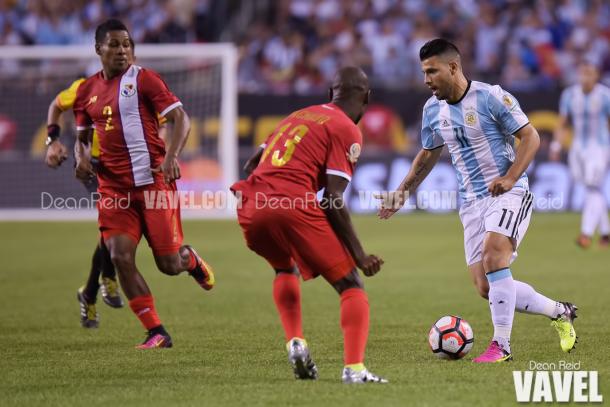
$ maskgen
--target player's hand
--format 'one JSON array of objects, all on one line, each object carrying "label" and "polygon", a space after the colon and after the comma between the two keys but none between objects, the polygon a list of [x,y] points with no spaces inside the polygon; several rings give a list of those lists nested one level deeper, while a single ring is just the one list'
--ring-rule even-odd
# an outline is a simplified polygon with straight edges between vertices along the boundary
[{"label": "player's hand", "polygon": [[85,157],[83,157],[79,159],[78,158],[75,170],[76,177],[80,180],[84,182],[89,182],[96,176],[90,159]]},{"label": "player's hand", "polygon": [[361,269],[366,276],[369,277],[373,276],[379,272],[384,262],[381,258],[375,255],[365,255],[360,258],[356,260],[356,264],[359,269]]},{"label": "player's hand", "polygon": [[374,194],[374,198],[380,200],[380,208],[378,212],[378,217],[381,219],[388,219],[395,213],[401,209],[409,198],[409,195],[407,191],[400,190],[396,191],[390,192],[385,192]]},{"label": "player's hand", "polygon": [[65,145],[63,145],[58,139],[49,145],[46,152],[45,159],[45,163],[51,168],[57,169],[68,157],[68,151]]},{"label": "player's hand", "polygon": [[511,190],[516,182],[516,180],[510,176],[506,175],[505,176],[499,177],[493,180],[489,186],[488,189],[492,196],[495,197],[503,194]]},{"label": "player's hand", "polygon": [[152,169],[152,172],[155,173],[161,172],[167,185],[174,181],[181,178],[180,168],[177,159],[166,156],[164,160],[160,166]]}]

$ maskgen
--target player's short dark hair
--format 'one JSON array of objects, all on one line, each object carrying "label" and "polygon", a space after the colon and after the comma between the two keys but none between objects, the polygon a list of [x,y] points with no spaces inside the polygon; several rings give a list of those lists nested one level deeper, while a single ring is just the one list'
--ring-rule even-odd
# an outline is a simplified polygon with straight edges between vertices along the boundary
[{"label": "player's short dark hair", "polygon": [[110,19],[97,26],[95,34],[95,41],[97,45],[103,42],[105,38],[107,33],[111,31],[127,31],[129,34],[129,31],[125,25],[120,20],[116,19]]},{"label": "player's short dark hair", "polygon": [[442,55],[449,52],[453,52],[460,55],[459,48],[451,42],[445,39],[441,38],[437,38],[427,42],[420,49],[419,55],[420,57],[420,61],[423,61],[434,56]]}]

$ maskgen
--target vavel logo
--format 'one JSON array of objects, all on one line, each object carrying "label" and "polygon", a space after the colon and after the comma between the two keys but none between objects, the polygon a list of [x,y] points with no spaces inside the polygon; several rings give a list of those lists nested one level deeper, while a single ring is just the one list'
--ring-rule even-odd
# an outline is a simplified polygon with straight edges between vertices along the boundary
[{"label": "vavel logo", "polygon": [[572,362],[560,361],[556,363],[541,363],[534,361],[529,361],[529,371],[513,371],[513,376],[517,402],[562,402],[589,403],[601,403],[604,399],[598,388],[598,371],[580,371],[580,362]]}]

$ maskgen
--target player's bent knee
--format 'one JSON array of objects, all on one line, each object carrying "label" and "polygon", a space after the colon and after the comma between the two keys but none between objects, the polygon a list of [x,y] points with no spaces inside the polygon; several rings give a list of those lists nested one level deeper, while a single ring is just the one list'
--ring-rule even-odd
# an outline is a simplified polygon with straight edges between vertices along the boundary
[{"label": "player's bent knee", "polygon": [[114,265],[118,270],[118,271],[122,273],[129,272],[130,270],[135,268],[135,261],[134,257],[131,253],[125,252],[112,252],[111,255],[111,260]]},{"label": "player's bent knee", "polygon": [[180,267],[180,263],[177,259],[171,258],[161,258],[156,260],[157,266],[160,271],[164,274],[172,276],[178,275],[183,271]]},{"label": "player's bent knee", "polygon": [[506,261],[506,257],[501,250],[496,249],[495,247],[491,247],[483,250],[482,260],[485,272],[488,272],[496,270],[507,266],[504,264]]},{"label": "player's bent knee", "polygon": [[340,295],[344,291],[351,288],[358,288],[363,289],[364,285],[361,278],[356,269],[351,271],[351,272],[341,279],[331,284]]}]

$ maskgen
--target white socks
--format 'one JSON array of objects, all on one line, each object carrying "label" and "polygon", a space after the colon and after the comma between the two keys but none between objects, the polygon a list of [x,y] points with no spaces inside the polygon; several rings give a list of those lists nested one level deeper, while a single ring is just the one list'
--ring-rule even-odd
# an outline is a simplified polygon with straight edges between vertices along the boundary
[{"label": "white socks", "polygon": [[610,223],[608,219],[608,210],[605,198],[602,192],[598,189],[588,188],[586,194],[581,223],[581,233],[589,237],[593,236],[598,225],[600,230],[599,229],[601,235],[607,235],[610,231]]},{"label": "white socks", "polygon": [[565,312],[565,308],[562,303],[552,300],[538,293],[528,284],[520,281],[514,280],[514,282],[516,289],[516,300],[515,307],[516,311],[525,313],[543,315],[548,317],[554,319]]},{"label": "white socks", "polygon": [[494,335],[493,340],[497,342],[503,349],[510,353],[510,338],[514,316],[516,299],[516,286],[509,268],[505,268],[486,274],[489,284],[489,292],[488,296],[494,329]]}]

